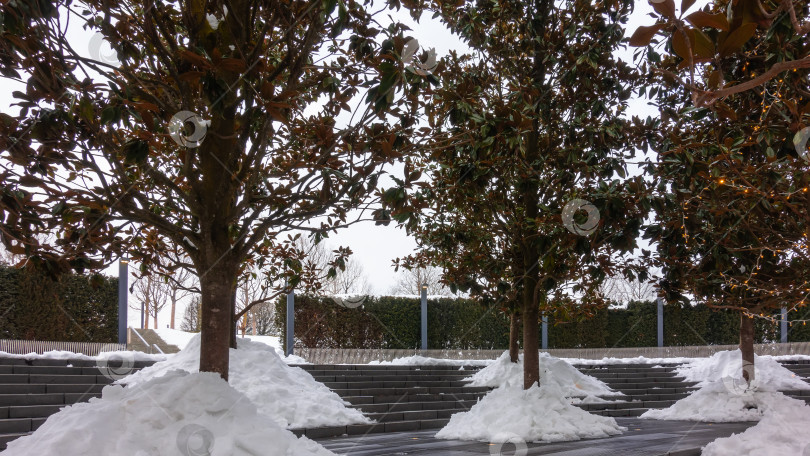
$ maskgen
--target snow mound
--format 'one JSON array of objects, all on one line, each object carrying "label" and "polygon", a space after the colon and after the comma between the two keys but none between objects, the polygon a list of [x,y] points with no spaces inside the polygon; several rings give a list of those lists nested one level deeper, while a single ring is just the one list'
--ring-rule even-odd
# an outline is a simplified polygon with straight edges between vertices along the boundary
[{"label": "snow mound", "polygon": [[743,432],[732,436],[718,439],[708,444],[703,450],[702,456],[765,456],[810,455],[810,436],[807,432],[807,425],[810,421],[810,408],[805,402],[784,396],[774,396],[771,400],[770,406],[765,412],[759,423]]},{"label": "snow mound", "polygon": [[737,390],[738,385],[721,381],[707,382],[699,389],[665,409],[652,409],[642,414],[640,418],[666,420],[683,420],[707,422],[725,422],[758,421],[773,404],[786,398],[783,394],[775,391]]},{"label": "snow mound", "polygon": [[249,399],[231,387],[216,374],[175,371],[145,382],[136,387],[106,386],[100,398],[66,407],[52,416],[31,435],[10,442],[4,456],[54,455],[69,456],[105,456],[116,454],[139,456],[209,454],[213,456],[268,456],[329,455],[333,454],[314,442],[303,437],[299,438],[281,427],[273,420],[259,413]]},{"label": "snow mound", "polygon": [[34,352],[26,354],[16,354],[0,351],[0,357],[31,360],[40,359],[69,360],[87,360],[94,361],[112,358],[123,358],[132,361],[162,361],[172,355],[156,354],[149,354],[137,351],[111,350],[109,351],[104,351],[95,356],[86,355],[69,351],[57,350],[48,351],[41,354]]},{"label": "snow mound", "polygon": [[397,358],[391,361],[372,361],[367,364],[372,365],[391,365],[424,366],[484,366],[493,363],[493,360],[466,360],[431,358],[418,355],[413,356]]},{"label": "snow mound", "polygon": [[[544,386],[552,383],[561,390],[565,397],[587,398],[584,402],[603,402],[598,396],[613,396],[622,395],[622,393],[614,391],[603,382],[595,378],[582,373],[566,361],[552,356],[546,353],[540,353],[539,361],[540,367],[540,385]],[[467,379],[472,382],[467,386],[487,386],[491,387],[508,386],[523,386],[523,354],[519,355],[519,363],[511,363],[508,351],[505,352],[494,362]]]},{"label": "snow mound", "polygon": [[[231,386],[246,396],[263,413],[275,420],[279,426],[290,428],[307,428],[323,426],[336,426],[372,422],[359,411],[348,407],[338,395],[300,368],[288,366],[277,354],[273,348],[265,344],[244,339],[238,339],[238,349],[231,349],[229,379]],[[200,338],[197,334],[183,350],[165,361],[154,364],[118,381],[119,383],[135,386],[178,369],[189,372],[197,372],[199,367]]]},{"label": "snow mound", "polygon": [[[676,368],[676,371],[688,381],[700,382],[701,385],[711,382],[720,381],[731,382],[742,376],[742,357],[740,349],[736,350],[718,352],[708,358],[700,358],[694,359],[686,365]],[[754,370],[754,385],[758,391],[771,391],[805,389],[810,389],[810,384],[806,383],[802,378],[783,366],[771,356],[761,356],[755,355]]]},{"label": "snow mound", "polygon": [[484,441],[492,443],[510,442],[517,445],[521,442],[554,442],[606,437],[619,434],[627,428],[619,427],[614,418],[594,415],[570,404],[556,384],[549,384],[542,386],[535,385],[524,391],[521,386],[509,385],[500,387],[490,392],[468,411],[452,415],[448,424],[436,434],[436,438]]}]

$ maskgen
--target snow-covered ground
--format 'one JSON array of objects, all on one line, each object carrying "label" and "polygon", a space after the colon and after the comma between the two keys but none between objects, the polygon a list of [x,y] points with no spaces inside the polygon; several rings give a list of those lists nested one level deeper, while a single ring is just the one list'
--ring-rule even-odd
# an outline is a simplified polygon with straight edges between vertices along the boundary
[{"label": "snow-covered ground", "polygon": [[699,389],[668,408],[649,410],[640,417],[644,418],[672,420],[686,420],[712,422],[758,421],[777,404],[784,404],[787,397],[777,391],[784,390],[810,389],[810,385],[771,357],[765,356],[755,356],[754,380],[749,386],[742,378],[742,358],[739,350],[719,352],[708,358],[698,358],[675,370],[688,381],[698,382]]},{"label": "snow-covered ground", "polygon": [[[565,360],[551,356],[546,353],[541,353],[539,358],[540,370],[540,385],[544,386],[553,383],[567,398],[579,398],[574,402],[605,402],[599,396],[622,396],[622,393],[614,391],[603,382],[591,376],[582,373]],[[512,363],[507,351],[496,360],[470,377],[471,382],[468,386],[487,386],[491,387],[508,386],[523,386],[523,354],[519,355],[519,363]]]},{"label": "snow-covered ground", "polygon": [[113,358],[121,358],[133,361],[161,361],[167,359],[167,355],[161,354],[149,354],[137,351],[104,351],[95,356],[90,356],[78,353],[67,351],[54,350],[39,354],[33,352],[26,354],[14,354],[0,351],[0,358],[11,358],[31,360],[38,359],[78,360],[89,360],[93,361],[102,360]]},{"label": "snow-covered ground", "polygon": [[[260,411],[273,419],[278,425],[289,428],[332,426],[371,422],[360,411],[348,407],[339,396],[302,369],[289,366],[279,357],[274,348],[265,344],[239,338],[237,342],[239,349],[230,349],[230,360],[229,381],[231,386],[246,396]],[[138,386],[154,378],[160,377],[178,369],[189,372],[198,372],[201,340],[198,335],[191,339],[183,350],[164,361],[155,364],[120,380],[119,383]]]},{"label": "snow-covered ground", "polygon": [[[188,332],[180,330],[167,328],[154,329],[160,337],[167,343],[176,346],[181,349],[185,348],[188,344],[198,333]],[[263,343],[279,350],[281,350],[281,345],[280,338],[276,336],[256,336],[246,335],[245,338],[257,342]]]},{"label": "snow-covered ground", "polygon": [[448,424],[436,434],[436,438],[484,441],[492,443],[510,442],[516,445],[527,442],[553,442],[605,437],[618,434],[625,430],[617,424],[614,418],[594,415],[572,405],[557,385],[552,382],[543,386],[536,385],[525,391],[521,385],[507,385],[499,387],[490,392],[468,411],[452,415]]},{"label": "snow-covered ground", "polygon": [[769,407],[764,413],[759,423],[743,432],[726,438],[720,438],[708,444],[703,450],[702,456],[785,456],[789,455],[804,456],[810,455],[810,434],[806,428],[810,422],[810,407],[805,402],[782,396],[769,398]]},{"label": "snow-covered ground", "polygon": [[31,435],[10,442],[4,456],[58,455],[67,456],[106,456],[114,454],[139,456],[171,454],[225,456],[250,456],[329,455],[333,454],[316,443],[303,437],[299,439],[254,405],[250,399],[213,373],[189,373],[181,371],[174,371],[140,384],[136,387],[106,386],[100,398],[66,407],[52,416]]}]

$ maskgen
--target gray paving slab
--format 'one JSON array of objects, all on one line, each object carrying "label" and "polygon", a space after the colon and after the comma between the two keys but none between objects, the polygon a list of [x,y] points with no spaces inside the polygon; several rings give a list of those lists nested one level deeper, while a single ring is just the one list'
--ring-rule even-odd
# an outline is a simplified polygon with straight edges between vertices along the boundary
[{"label": "gray paving slab", "polygon": [[701,447],[718,438],[741,432],[756,423],[704,423],[681,421],[642,420],[637,418],[617,418],[618,423],[628,429],[622,435],[601,439],[583,440],[572,442],[542,443],[530,443],[516,452],[515,446],[507,443],[503,445],[455,440],[444,440],[433,438],[437,430],[430,430],[361,435],[316,439],[319,443],[337,454],[354,456],[413,455],[471,456],[478,455],[513,456],[525,455],[582,456],[699,456]]}]

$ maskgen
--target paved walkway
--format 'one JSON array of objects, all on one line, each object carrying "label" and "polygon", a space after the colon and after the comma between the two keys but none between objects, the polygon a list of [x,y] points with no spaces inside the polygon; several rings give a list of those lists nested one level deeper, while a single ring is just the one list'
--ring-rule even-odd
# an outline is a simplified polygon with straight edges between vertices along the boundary
[{"label": "paved walkway", "polygon": [[462,456],[485,455],[508,456],[537,455],[573,456],[699,456],[701,447],[718,438],[741,432],[756,423],[703,423],[680,421],[643,420],[636,418],[616,418],[620,425],[629,428],[622,435],[604,439],[584,440],[575,442],[528,444],[526,449],[516,449],[514,445],[506,444],[502,446],[478,442],[438,440],[433,437],[438,430],[388,433],[318,439],[319,443],[337,454],[358,456],[395,455],[443,455]]}]

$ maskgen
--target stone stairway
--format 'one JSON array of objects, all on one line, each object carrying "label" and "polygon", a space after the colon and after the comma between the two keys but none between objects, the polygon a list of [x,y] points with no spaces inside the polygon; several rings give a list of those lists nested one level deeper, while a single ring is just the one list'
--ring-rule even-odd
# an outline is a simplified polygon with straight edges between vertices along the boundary
[{"label": "stone stairway", "polygon": [[[297,434],[315,438],[401,431],[411,431],[442,428],[447,422],[452,414],[467,410],[491,389],[484,387],[469,387],[464,380],[481,368],[467,365],[460,371],[459,367],[439,366],[343,365],[300,365],[308,372],[377,423],[368,425],[355,425],[292,430]],[[576,405],[594,414],[616,417],[636,417],[652,408],[666,408],[697,389],[694,382],[687,382],[674,371],[678,364],[617,364],[592,366],[575,365],[580,371],[601,380],[625,396],[603,396],[607,402]],[[787,367],[803,377],[810,377],[810,362],[785,363]],[[789,395],[810,403],[810,383],[808,389],[784,392]]]},{"label": "stone stairway", "polygon": [[[128,340],[127,349],[133,351],[140,351],[145,353],[158,354],[161,352],[167,354],[178,353],[180,350],[177,346],[168,344],[152,329],[132,328],[128,328]],[[159,351],[154,348],[156,346],[161,350]],[[148,343],[144,344],[141,338]]]},{"label": "stone stairway", "polygon": [[[315,438],[388,432],[438,429],[446,424],[452,414],[468,410],[491,389],[484,387],[467,387],[465,380],[481,367],[419,366],[364,365],[300,365],[307,371],[377,423],[371,424],[292,430],[297,434]],[[52,414],[67,405],[99,397],[102,389],[122,372],[113,374],[105,367],[92,360],[31,360],[0,358],[0,450],[5,449],[6,443],[34,431]],[[666,407],[695,390],[694,384],[686,382],[674,372],[676,365],[623,364],[619,365],[575,366],[585,373],[602,380],[615,390],[623,392],[626,396],[604,398],[612,402],[578,405],[592,413],[617,417],[631,417],[639,415],[648,409]],[[799,377],[810,378],[810,361],[782,363]],[[785,393],[810,403],[810,384],[807,389]],[[152,363],[135,362],[133,372]]]},{"label": "stone stairway", "polygon": [[[30,360],[7,358],[0,358],[0,450],[4,449],[9,441],[32,432],[42,425],[46,419],[64,406],[79,402],[85,402],[94,397],[100,397],[102,388],[119,377],[111,374],[110,368],[118,367],[111,362],[109,366],[99,366],[95,360],[64,360],[44,359]],[[126,368],[127,372],[133,372],[151,363],[135,361],[133,370]]]}]

